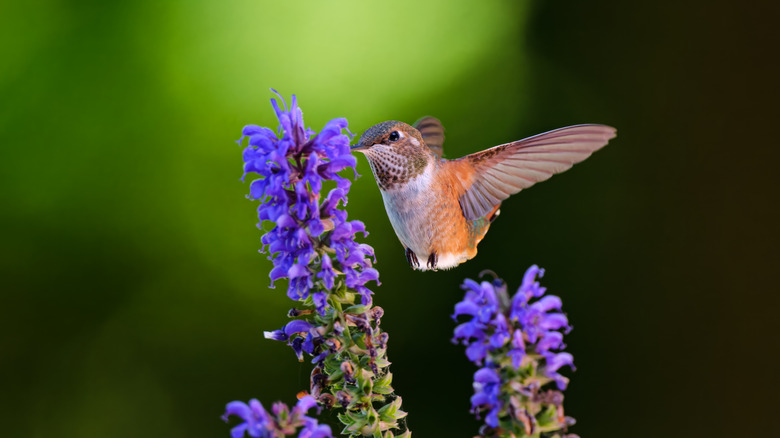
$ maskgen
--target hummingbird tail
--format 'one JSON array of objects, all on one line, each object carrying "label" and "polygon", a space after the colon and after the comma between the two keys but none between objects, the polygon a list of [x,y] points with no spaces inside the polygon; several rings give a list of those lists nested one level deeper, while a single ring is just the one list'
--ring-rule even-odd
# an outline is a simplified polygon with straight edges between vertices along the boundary
[{"label": "hummingbird tail", "polygon": [[499,205],[495,206],[493,212],[489,213],[488,218],[489,223],[492,223],[500,214],[500,208],[499,210],[500,205],[499,203]]}]

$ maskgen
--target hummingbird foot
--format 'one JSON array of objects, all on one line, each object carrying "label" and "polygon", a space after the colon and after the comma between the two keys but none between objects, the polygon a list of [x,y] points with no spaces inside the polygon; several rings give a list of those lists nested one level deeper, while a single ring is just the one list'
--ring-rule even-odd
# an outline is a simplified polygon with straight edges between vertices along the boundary
[{"label": "hummingbird foot", "polygon": [[435,270],[437,269],[438,259],[438,255],[436,252],[432,252],[429,256],[427,263],[427,265],[428,269]]},{"label": "hummingbird foot", "polygon": [[415,268],[419,268],[420,264],[415,253],[411,249],[407,248],[405,250],[406,257],[410,267]]}]

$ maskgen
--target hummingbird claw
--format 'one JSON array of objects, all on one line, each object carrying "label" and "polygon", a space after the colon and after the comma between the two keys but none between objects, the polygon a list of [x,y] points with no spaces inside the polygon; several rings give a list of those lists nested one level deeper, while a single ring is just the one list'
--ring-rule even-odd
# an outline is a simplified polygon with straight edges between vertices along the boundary
[{"label": "hummingbird claw", "polygon": [[427,263],[427,267],[432,270],[436,270],[438,262],[438,255],[436,252],[432,252],[429,256]]},{"label": "hummingbird claw", "polygon": [[405,252],[407,260],[410,266],[410,267],[415,268],[419,267],[420,265],[415,253],[410,249],[406,247],[406,252]]}]

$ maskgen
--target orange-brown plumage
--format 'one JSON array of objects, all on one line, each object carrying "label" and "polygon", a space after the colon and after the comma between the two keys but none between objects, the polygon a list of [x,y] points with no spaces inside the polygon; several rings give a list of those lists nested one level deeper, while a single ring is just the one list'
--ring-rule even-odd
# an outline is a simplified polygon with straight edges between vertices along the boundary
[{"label": "orange-brown plumage", "polygon": [[455,254],[466,252],[467,259],[473,258],[476,253],[476,244],[469,248],[469,237],[470,229],[469,224],[463,214],[459,203],[451,201],[459,198],[471,184],[474,173],[473,167],[467,162],[442,161],[439,162],[443,169],[436,173],[430,192],[440,193],[440,199],[436,202],[437,208],[431,210],[437,212],[435,222],[441,227],[440,238],[432,242],[432,250],[440,254],[450,253]]},{"label": "orange-brown plumage", "polygon": [[404,247],[410,266],[421,270],[453,267],[475,256],[480,242],[498,213],[501,202],[510,195],[569,168],[606,144],[615,134],[614,128],[602,125],[579,125],[563,128],[492,148],[455,160],[441,158],[444,133],[438,119],[425,117],[412,126],[396,121],[383,122],[366,131],[353,149],[365,154],[379,186],[391,224]]}]

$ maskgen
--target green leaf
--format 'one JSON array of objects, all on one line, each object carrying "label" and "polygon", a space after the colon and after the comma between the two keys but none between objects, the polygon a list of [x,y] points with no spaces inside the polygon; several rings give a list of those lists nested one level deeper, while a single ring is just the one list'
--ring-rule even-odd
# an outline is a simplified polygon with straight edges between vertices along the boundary
[{"label": "green leaf", "polygon": [[332,372],[333,373],[328,373],[328,383],[330,384],[334,384],[340,381],[342,378],[344,374],[340,367],[339,368]]},{"label": "green leaf", "polygon": [[366,427],[369,421],[367,417],[367,413],[362,410],[358,412],[351,411],[347,411],[345,416],[347,421],[342,420],[342,414],[339,414],[339,418],[343,423],[348,426],[343,429],[342,434],[348,433],[351,435],[355,435],[361,433],[365,435],[363,431]]},{"label": "green leaf", "polygon": [[344,313],[353,314],[360,314],[365,313],[368,309],[369,311],[370,306],[366,305],[354,305],[344,309]]},{"label": "green leaf", "polygon": [[357,386],[365,395],[369,395],[371,392],[373,384],[372,374],[368,372],[364,369],[358,369],[356,372],[356,380]]},{"label": "green leaf", "polygon": [[397,397],[392,402],[382,407],[378,412],[382,420],[388,422],[394,422],[398,420],[407,416],[407,412],[400,410],[402,401],[401,397]]},{"label": "green leaf", "polygon": [[330,375],[340,370],[342,360],[335,355],[330,355],[324,362],[324,366],[325,374]]},{"label": "green leaf", "polygon": [[[356,334],[352,336],[353,342],[361,349],[366,350],[367,348],[365,342],[365,334],[361,332],[356,330]],[[368,359],[367,357],[366,360]]]},{"label": "green leaf", "polygon": [[338,412],[337,417],[340,422],[345,425],[350,425],[354,422],[347,414],[343,413],[339,413]]},{"label": "green leaf", "polygon": [[384,355],[384,351],[380,351],[380,355],[376,358],[375,362],[378,368],[382,369],[386,368],[392,363],[386,359]]},{"label": "green leaf", "polygon": [[547,432],[559,430],[564,426],[558,421],[557,408],[551,404],[546,406],[542,412],[538,415],[536,417],[538,429],[541,432]]},{"label": "green leaf", "polygon": [[375,434],[381,431],[379,427],[379,416],[372,406],[367,412],[366,415],[367,422],[366,426],[363,431],[364,435],[370,433]]},{"label": "green leaf", "polygon": [[382,394],[390,394],[393,392],[393,388],[391,387],[392,379],[392,373],[388,372],[374,381],[373,390],[375,393]]}]

